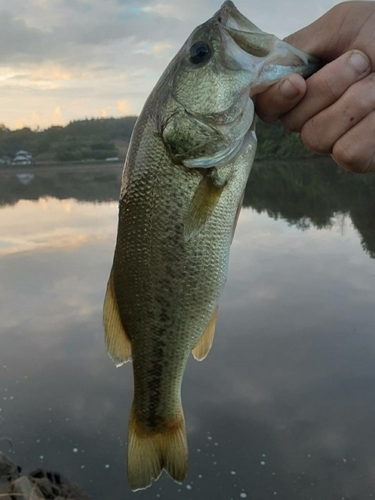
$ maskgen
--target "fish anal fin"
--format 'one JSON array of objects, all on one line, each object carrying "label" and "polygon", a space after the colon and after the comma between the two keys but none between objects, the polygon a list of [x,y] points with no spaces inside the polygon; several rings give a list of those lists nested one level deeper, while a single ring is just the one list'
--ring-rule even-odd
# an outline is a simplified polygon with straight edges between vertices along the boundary
[{"label": "fish anal fin", "polygon": [[157,430],[151,430],[142,425],[137,421],[136,414],[133,407],[131,411],[129,422],[128,445],[128,479],[130,487],[134,491],[141,490],[149,487],[152,483],[158,479],[164,468],[176,482],[181,483],[186,478],[188,465],[188,454],[185,425],[182,407],[178,415],[163,422],[159,425]]},{"label": "fish anal fin", "polygon": [[193,356],[196,360],[201,361],[205,359],[209,352],[211,348],[213,342],[216,324],[217,315],[218,311],[218,306],[217,306],[205,330],[197,344],[192,351]]},{"label": "fish anal fin", "polygon": [[184,227],[185,239],[188,240],[198,234],[213,212],[220,198],[220,196],[226,184],[220,185],[216,185],[212,176],[205,174],[202,178],[196,190],[192,199],[186,215]]},{"label": "fish anal fin", "polygon": [[103,311],[103,320],[105,332],[105,341],[107,349],[109,355],[116,365],[118,367],[130,360],[132,356],[131,347],[131,342],[122,325],[115,294],[113,278],[113,270],[111,270],[105,297]]},{"label": "fish anal fin", "polygon": [[243,192],[238,204],[236,213],[233,225],[232,232],[232,241],[233,243],[234,236],[238,221],[242,206],[245,192]]}]

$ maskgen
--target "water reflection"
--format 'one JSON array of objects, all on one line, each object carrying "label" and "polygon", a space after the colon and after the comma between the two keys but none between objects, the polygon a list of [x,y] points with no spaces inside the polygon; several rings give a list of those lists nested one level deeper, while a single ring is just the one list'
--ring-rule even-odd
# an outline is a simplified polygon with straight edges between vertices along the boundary
[{"label": "water reflection", "polygon": [[[375,268],[372,258],[375,238],[371,192],[373,179],[343,174],[328,165],[260,165],[252,175],[232,249],[228,281],[222,298],[214,347],[204,363],[189,362],[183,388],[190,452],[190,468],[187,482],[182,487],[163,477],[153,488],[136,494],[140,498],[233,500],[237,498],[302,500],[331,498],[362,499],[375,495],[374,416],[375,349],[374,326]],[[118,186],[121,170],[114,168],[107,170],[34,171],[35,177],[28,185],[21,184],[12,171],[1,178],[0,243],[1,314],[0,357],[0,436],[12,437],[13,449],[0,440],[0,447],[27,469],[34,469],[38,464],[63,473],[86,489],[97,500],[133,497],[125,483],[126,421],[132,397],[131,366],[116,370],[104,352],[101,318],[101,306],[115,242]]]}]

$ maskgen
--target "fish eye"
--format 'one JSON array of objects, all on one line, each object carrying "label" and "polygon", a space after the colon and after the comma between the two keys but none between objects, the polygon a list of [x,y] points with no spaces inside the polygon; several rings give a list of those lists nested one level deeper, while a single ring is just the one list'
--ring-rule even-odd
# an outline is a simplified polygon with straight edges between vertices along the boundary
[{"label": "fish eye", "polygon": [[190,48],[190,55],[189,59],[193,64],[197,64],[205,62],[209,60],[212,52],[210,46],[204,41],[198,41],[193,44]]}]

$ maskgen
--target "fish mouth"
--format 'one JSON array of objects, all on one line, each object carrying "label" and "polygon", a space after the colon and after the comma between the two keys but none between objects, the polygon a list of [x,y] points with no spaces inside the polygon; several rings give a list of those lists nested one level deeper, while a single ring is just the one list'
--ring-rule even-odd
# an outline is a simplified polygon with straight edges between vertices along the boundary
[{"label": "fish mouth", "polygon": [[252,32],[263,32],[248,19],[239,11],[231,0],[226,0],[222,5],[218,12],[213,16],[221,26],[230,28],[241,31]]},{"label": "fish mouth", "polygon": [[271,82],[270,77],[274,74],[275,81],[289,73],[295,72],[307,77],[319,69],[323,65],[319,59],[281,40],[275,36],[262,31],[239,11],[231,0],[226,0],[220,9],[213,17],[223,37],[223,41],[227,46],[227,50],[231,52],[239,66],[243,69],[252,71],[255,78],[263,71],[269,86]]}]

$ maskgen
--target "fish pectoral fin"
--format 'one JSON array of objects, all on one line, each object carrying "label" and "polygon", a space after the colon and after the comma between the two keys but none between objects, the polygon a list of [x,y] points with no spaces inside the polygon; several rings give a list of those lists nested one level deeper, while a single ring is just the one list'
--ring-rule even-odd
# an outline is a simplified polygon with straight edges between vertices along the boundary
[{"label": "fish pectoral fin", "polygon": [[220,196],[225,186],[225,182],[221,185],[217,185],[214,181],[213,177],[204,173],[202,178],[195,192],[187,212],[185,220],[184,229],[185,238],[187,241],[199,233],[199,232],[205,224],[213,212],[220,198]]},{"label": "fish pectoral fin", "polygon": [[105,331],[105,339],[107,350],[109,355],[116,365],[118,367],[132,359],[131,342],[122,325],[115,294],[113,278],[113,270],[111,270],[105,297],[103,311],[103,320]]},{"label": "fish pectoral fin", "polygon": [[232,241],[233,243],[234,236],[238,221],[242,206],[244,198],[245,191],[244,191],[240,199],[238,204],[236,213],[233,225],[232,232]]},{"label": "fish pectoral fin", "polygon": [[200,339],[192,351],[193,356],[196,360],[201,361],[205,359],[209,352],[211,348],[213,342],[216,324],[217,315],[218,311],[218,306],[217,306],[205,330]]}]

